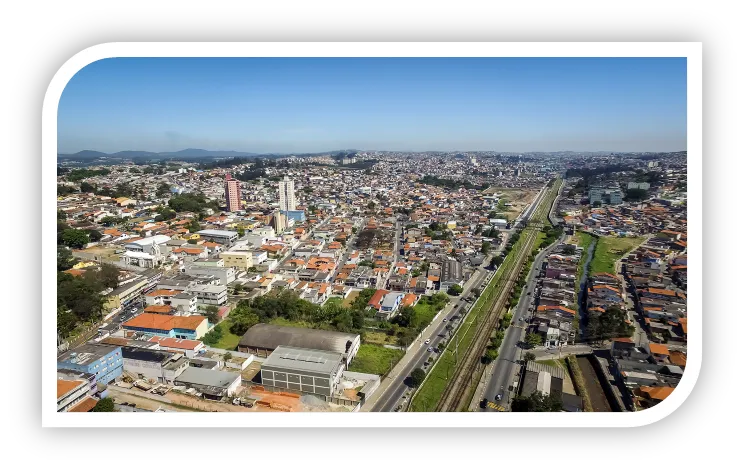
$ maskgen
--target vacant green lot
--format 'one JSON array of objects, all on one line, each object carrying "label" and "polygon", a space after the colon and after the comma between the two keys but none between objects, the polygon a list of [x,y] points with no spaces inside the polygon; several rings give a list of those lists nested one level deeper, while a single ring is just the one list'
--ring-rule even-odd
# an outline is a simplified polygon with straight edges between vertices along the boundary
[{"label": "vacant green lot", "polygon": [[272,319],[269,323],[274,325],[312,329],[313,327],[311,323],[304,321],[292,321],[282,317],[277,317]]},{"label": "vacant green lot", "polygon": [[389,335],[385,332],[377,331],[372,331],[366,330],[364,336],[364,342],[368,344],[382,345],[386,344],[393,345],[397,345],[397,337],[394,335]]},{"label": "vacant green lot", "polygon": [[358,290],[353,290],[349,295],[349,296],[342,301],[342,306],[345,307],[350,307],[354,301],[359,295],[360,291]]},{"label": "vacant green lot", "polygon": [[386,374],[405,354],[404,350],[386,348],[378,345],[368,344],[362,344],[359,349],[349,368],[349,371],[356,372],[376,374],[382,376]]},{"label": "vacant green lot", "polygon": [[218,324],[215,328],[219,328],[222,332],[222,337],[219,342],[215,346],[215,348],[223,349],[228,350],[235,350],[241,338],[241,337],[231,333],[229,327],[230,329],[230,320],[226,319]]},{"label": "vacant green lot", "polygon": [[432,320],[439,310],[434,307],[434,305],[429,304],[425,304],[422,302],[420,302],[414,306],[414,310],[416,314],[416,323],[428,326]]},{"label": "vacant green lot", "polygon": [[340,306],[341,306],[344,300],[342,298],[336,297],[330,297],[324,304],[324,306],[329,305],[336,304]]},{"label": "vacant green lot", "polygon": [[556,367],[563,369],[567,374],[568,372],[568,366],[565,361],[566,360],[549,359],[547,360],[537,360],[536,363],[538,363]]},{"label": "vacant green lot", "polygon": [[643,237],[623,238],[617,237],[605,236],[600,237],[594,251],[594,256],[590,264],[589,274],[592,275],[599,273],[615,273],[614,263],[627,253],[642,243],[644,239]]},{"label": "vacant green lot", "polygon": [[580,259],[577,272],[577,280],[575,286],[575,291],[578,299],[578,295],[580,286],[580,282],[583,275],[584,267],[588,254],[589,247],[594,239],[594,237],[584,232],[579,232],[574,237],[579,239],[575,240],[578,242],[579,246],[583,248],[581,259]]}]

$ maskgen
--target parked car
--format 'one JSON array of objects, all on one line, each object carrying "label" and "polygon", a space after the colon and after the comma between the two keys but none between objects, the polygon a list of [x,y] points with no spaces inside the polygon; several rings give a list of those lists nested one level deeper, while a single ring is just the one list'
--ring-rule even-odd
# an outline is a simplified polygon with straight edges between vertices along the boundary
[{"label": "parked car", "polygon": [[424,343],[427,344],[431,343],[430,342],[430,339],[426,339]]},{"label": "parked car", "polygon": [[503,396],[501,395],[503,394],[499,394],[496,397],[496,399],[497,401],[501,401]]}]

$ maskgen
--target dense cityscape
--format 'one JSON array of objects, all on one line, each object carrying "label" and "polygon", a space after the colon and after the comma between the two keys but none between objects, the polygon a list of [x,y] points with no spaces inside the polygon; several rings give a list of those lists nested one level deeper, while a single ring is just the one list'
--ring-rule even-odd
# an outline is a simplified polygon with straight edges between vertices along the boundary
[{"label": "dense cityscape", "polygon": [[686,361],[687,153],[558,152],[554,153],[339,151],[308,154],[224,155],[199,149],[167,155],[143,152],[60,154],[57,169],[57,408],[58,412],[637,412],[660,403],[671,394],[684,373]]}]

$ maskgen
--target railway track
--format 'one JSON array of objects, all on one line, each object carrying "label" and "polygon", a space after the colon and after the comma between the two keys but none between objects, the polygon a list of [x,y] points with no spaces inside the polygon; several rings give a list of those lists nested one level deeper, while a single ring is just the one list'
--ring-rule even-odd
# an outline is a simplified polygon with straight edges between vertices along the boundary
[{"label": "railway track", "polygon": [[509,271],[505,273],[506,281],[497,286],[496,300],[484,321],[478,326],[474,338],[463,357],[462,364],[449,382],[436,408],[436,412],[455,412],[462,408],[464,401],[469,401],[470,395],[469,390],[475,378],[477,382],[478,372],[481,366],[481,358],[489,342],[491,333],[502,317],[502,312],[512,289],[517,281],[531,252],[535,240],[540,230],[537,222],[544,220],[553,204],[550,196],[553,192],[554,185],[549,190],[545,192],[537,208],[531,215],[530,222],[522,233],[524,242],[520,246],[516,261],[508,266]]}]

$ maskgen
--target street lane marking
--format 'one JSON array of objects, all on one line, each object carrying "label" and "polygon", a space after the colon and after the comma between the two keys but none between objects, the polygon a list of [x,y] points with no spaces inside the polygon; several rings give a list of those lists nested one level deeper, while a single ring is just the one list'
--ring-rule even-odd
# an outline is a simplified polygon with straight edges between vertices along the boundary
[{"label": "street lane marking", "polygon": [[488,407],[492,409],[496,410],[500,412],[504,412],[507,410],[502,406],[489,401],[487,404]]}]

